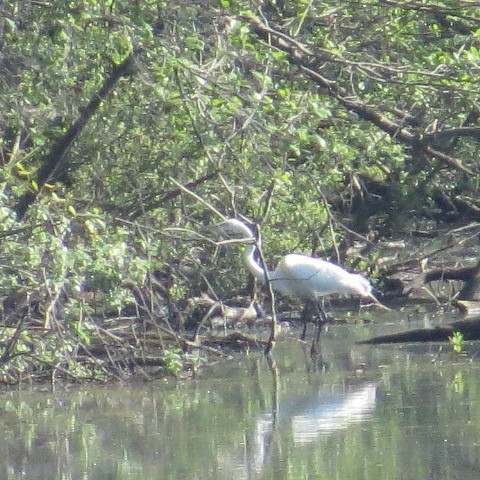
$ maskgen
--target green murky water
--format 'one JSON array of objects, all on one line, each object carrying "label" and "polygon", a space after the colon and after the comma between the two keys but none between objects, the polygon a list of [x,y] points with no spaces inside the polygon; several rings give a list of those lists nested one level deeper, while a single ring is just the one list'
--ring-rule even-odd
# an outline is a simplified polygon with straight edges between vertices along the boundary
[{"label": "green murky water", "polygon": [[480,479],[480,345],[467,343],[467,356],[454,355],[446,344],[372,346],[355,344],[356,340],[430,323],[430,317],[408,321],[383,317],[368,325],[331,326],[324,336],[320,355],[313,362],[308,347],[295,340],[281,342],[275,352],[273,369],[261,354],[255,353],[209,368],[198,381],[166,382],[64,391],[21,391],[0,393],[0,479],[200,479],[380,479]]}]

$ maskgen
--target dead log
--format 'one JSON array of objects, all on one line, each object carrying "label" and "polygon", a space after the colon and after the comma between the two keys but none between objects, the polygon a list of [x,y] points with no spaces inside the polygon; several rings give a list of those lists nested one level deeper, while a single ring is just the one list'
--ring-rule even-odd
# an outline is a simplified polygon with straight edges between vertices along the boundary
[{"label": "dead log", "polygon": [[445,268],[436,269],[427,271],[423,274],[421,279],[423,283],[428,283],[434,281],[458,280],[468,282],[472,277],[475,273],[476,267],[472,266],[473,267],[466,267],[443,269]]},{"label": "dead log", "polygon": [[[439,268],[430,270],[417,277],[404,292],[409,293],[415,289],[425,284],[435,281],[447,281],[452,280],[464,282],[464,285],[458,296],[458,300],[470,302],[480,301],[480,260],[473,266],[454,268]],[[475,313],[468,311],[467,305],[461,305],[457,302],[460,309],[467,313]]]},{"label": "dead log", "polygon": [[465,319],[450,323],[446,325],[428,329],[417,329],[409,331],[386,335],[377,336],[370,339],[357,342],[360,344],[383,344],[400,343],[423,342],[439,342],[448,341],[449,337],[455,332],[461,332],[466,340],[480,340],[480,317],[473,319]]}]

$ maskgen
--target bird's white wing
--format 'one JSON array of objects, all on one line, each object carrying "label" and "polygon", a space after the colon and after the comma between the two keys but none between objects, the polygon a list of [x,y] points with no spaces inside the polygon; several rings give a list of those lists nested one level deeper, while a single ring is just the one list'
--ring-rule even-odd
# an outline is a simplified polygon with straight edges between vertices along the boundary
[{"label": "bird's white wing", "polygon": [[346,271],[340,267],[327,261],[303,255],[295,254],[289,254],[282,259],[271,276],[272,284],[273,288],[287,295],[295,295],[310,298],[338,293],[350,293],[347,289],[347,285],[351,282],[353,274]]}]

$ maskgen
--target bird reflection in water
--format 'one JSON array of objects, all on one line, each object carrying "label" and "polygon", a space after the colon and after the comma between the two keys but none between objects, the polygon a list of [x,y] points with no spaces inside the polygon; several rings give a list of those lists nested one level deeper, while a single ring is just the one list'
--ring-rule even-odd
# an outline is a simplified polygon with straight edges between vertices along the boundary
[{"label": "bird reflection in water", "polygon": [[263,414],[256,421],[254,436],[248,461],[250,469],[258,473],[269,461],[273,438],[276,430],[290,427],[293,440],[296,444],[308,444],[319,438],[347,428],[351,425],[366,421],[371,417],[376,405],[376,396],[377,386],[375,382],[368,381],[346,387],[340,391],[334,391],[322,387],[313,395],[287,401],[279,406],[278,412]]}]

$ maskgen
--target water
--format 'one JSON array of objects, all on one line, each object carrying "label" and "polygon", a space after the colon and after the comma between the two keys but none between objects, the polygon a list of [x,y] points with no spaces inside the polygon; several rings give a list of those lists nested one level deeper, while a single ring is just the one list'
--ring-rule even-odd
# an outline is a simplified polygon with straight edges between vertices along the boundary
[{"label": "water", "polygon": [[198,380],[177,382],[165,381],[144,384],[73,388],[54,391],[25,390],[1,393],[0,479],[221,479],[383,479],[479,479],[480,471],[480,349],[477,344],[466,344],[466,356],[453,355],[448,344],[433,344],[373,346],[355,344],[356,340],[431,323],[431,316],[409,321],[382,317],[371,324],[333,326],[324,334],[320,355],[312,362],[309,347],[295,340],[279,342],[272,365],[260,354],[254,353],[208,368]]}]

